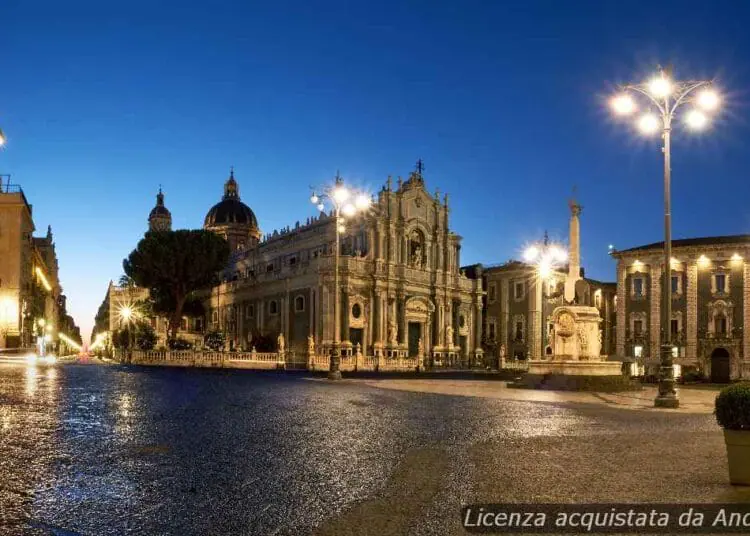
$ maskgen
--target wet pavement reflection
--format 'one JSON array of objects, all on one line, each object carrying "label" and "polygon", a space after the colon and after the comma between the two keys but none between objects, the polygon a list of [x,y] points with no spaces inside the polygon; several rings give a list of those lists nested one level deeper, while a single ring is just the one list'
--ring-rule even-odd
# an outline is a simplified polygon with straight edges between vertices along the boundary
[{"label": "wet pavement reflection", "polygon": [[[462,397],[384,390],[354,383],[332,383],[295,374],[85,365],[34,365],[0,363],[0,510],[2,534],[307,534],[368,533],[364,521],[399,517],[389,511],[395,508],[404,514],[378,533],[407,534],[462,533],[457,525],[459,505],[478,499],[512,498],[520,473],[508,472],[506,461],[517,468],[547,441],[563,441],[556,449],[598,436],[638,439],[658,427],[668,442],[677,440],[668,434],[718,434],[710,416],[647,414],[582,406]],[[552,472],[562,464],[541,453]],[[551,477],[551,481],[537,484],[549,491],[559,477]],[[524,482],[521,488],[528,495],[535,484]],[[418,523],[408,520],[417,514],[425,520]]]}]

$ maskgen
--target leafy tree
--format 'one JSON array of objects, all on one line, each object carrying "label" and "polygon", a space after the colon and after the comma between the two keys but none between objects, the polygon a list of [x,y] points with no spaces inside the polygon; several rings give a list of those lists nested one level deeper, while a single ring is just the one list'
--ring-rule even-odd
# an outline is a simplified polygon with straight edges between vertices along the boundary
[{"label": "leafy tree", "polygon": [[136,347],[142,350],[151,350],[155,347],[157,340],[157,336],[153,328],[149,323],[142,322],[138,324],[135,334],[135,339]]},{"label": "leafy tree", "polygon": [[218,351],[224,348],[225,342],[225,337],[223,332],[217,331],[211,331],[206,333],[204,337],[204,345],[215,351]]},{"label": "leafy tree", "polygon": [[179,230],[169,231],[148,232],[123,263],[125,273],[139,286],[150,289],[154,312],[168,316],[168,340],[175,339],[180,326],[183,310],[192,292],[216,284],[218,280],[218,273],[228,263],[230,250],[226,240],[213,232],[204,230]]},{"label": "leafy tree", "polygon": [[112,343],[115,348],[127,349],[130,344],[130,335],[129,328],[125,328],[120,330],[115,331],[112,336]]}]

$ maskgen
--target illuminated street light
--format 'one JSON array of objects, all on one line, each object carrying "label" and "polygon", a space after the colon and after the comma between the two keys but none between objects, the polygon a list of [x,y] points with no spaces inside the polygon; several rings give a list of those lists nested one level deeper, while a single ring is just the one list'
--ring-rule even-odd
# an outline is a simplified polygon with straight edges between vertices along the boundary
[{"label": "illuminated street light", "polygon": [[685,120],[688,127],[693,130],[699,130],[704,129],[708,122],[707,116],[699,110],[694,110],[689,111],[686,116]]},{"label": "illuminated street light", "polygon": [[612,98],[610,105],[616,114],[625,116],[633,113],[636,109],[636,104],[634,100],[630,95],[626,94],[621,94],[623,95],[618,95]]},{"label": "illuminated street light", "polygon": [[1,128],[0,131],[0,147],[4,145],[5,144],[7,140]]},{"label": "illuminated street light", "polygon": [[[637,122],[638,129],[644,134],[653,134],[661,130],[663,142],[664,168],[664,227],[665,231],[664,250],[665,281],[671,281],[672,272],[671,253],[671,141],[672,123],[676,112],[684,104],[694,104],[701,110],[693,108],[685,115],[685,123],[692,130],[700,130],[708,125],[709,118],[704,112],[718,110],[721,99],[713,88],[711,81],[675,81],[670,74],[662,70],[646,83],[624,85],[612,100],[612,109],[620,116],[625,115],[623,111],[632,111],[637,107],[646,111]],[[663,343],[661,347],[661,358],[658,393],[654,405],[660,407],[675,408],[679,407],[679,399],[674,386],[673,350],[671,340],[671,316],[672,306],[671,285],[662,285],[663,292],[662,305],[662,325]],[[626,105],[625,95],[629,95],[634,102],[632,106]],[[646,105],[640,105],[635,101],[636,96]]]},{"label": "illuminated street light", "polygon": [[[333,186],[325,189],[319,196],[314,191],[310,198],[311,203],[316,206],[318,210],[323,211],[325,207],[324,200],[330,202],[334,210],[335,222],[334,275],[334,339],[332,351],[330,356],[329,379],[341,379],[340,364],[340,346],[339,295],[340,291],[339,276],[340,250],[340,235],[346,232],[345,217],[353,217],[359,212],[365,212],[370,206],[369,197],[363,192],[353,192],[346,188],[341,177],[337,172]],[[355,198],[354,204],[346,202],[353,197]]]},{"label": "illuminated street light", "polygon": [[653,134],[659,129],[659,121],[656,115],[651,113],[649,113],[640,117],[638,121],[638,127],[640,131],[644,134],[648,135]]},{"label": "illuminated street light", "polygon": [[546,332],[544,318],[544,304],[549,300],[557,296],[557,294],[548,295],[546,289],[553,281],[553,276],[556,271],[562,268],[568,257],[566,249],[558,244],[550,243],[546,231],[542,242],[530,245],[523,251],[523,258],[526,263],[535,267],[534,274],[536,285],[541,293],[541,310],[539,311],[541,331],[541,343],[540,356],[544,355],[545,339]]}]

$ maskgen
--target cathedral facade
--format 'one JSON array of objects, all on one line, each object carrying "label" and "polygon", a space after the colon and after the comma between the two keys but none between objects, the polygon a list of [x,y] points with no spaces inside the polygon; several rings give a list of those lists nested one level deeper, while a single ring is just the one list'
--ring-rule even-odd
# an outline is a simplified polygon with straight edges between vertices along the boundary
[{"label": "cathedral facade", "polygon": [[[469,278],[460,268],[461,238],[450,229],[448,195],[428,194],[420,167],[405,182],[399,178],[394,188],[390,177],[366,213],[347,219],[345,231],[340,235],[340,289],[339,316],[342,353],[391,357],[420,356],[429,365],[435,366],[473,363],[481,357],[482,311],[482,279]],[[206,313],[206,329],[224,332],[231,349],[251,349],[262,337],[276,340],[280,334],[291,352],[306,355],[313,345],[319,354],[329,351],[334,341],[334,251],[337,228],[334,213],[321,212],[291,227],[262,236],[254,212],[240,200],[239,186],[232,172],[224,187],[222,199],[207,213],[203,227],[226,237],[233,251],[231,262],[221,275],[221,284],[200,293]]]}]

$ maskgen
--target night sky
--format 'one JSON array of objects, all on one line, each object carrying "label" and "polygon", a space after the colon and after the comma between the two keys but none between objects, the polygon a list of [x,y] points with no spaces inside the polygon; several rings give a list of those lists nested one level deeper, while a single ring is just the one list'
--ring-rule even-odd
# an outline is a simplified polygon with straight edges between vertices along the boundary
[{"label": "night sky", "polygon": [[0,125],[9,141],[0,154],[0,173],[10,173],[32,202],[38,235],[52,224],[69,308],[87,338],[109,282],[122,274],[122,261],[143,234],[160,183],[176,228],[199,228],[208,209],[219,200],[230,165],[234,165],[242,199],[254,210],[264,233],[314,215],[308,187],[329,181],[338,168],[347,180],[377,192],[389,174],[407,176],[418,158],[424,159],[427,188],[450,193],[452,228],[463,237],[462,263],[499,263],[520,255],[521,246],[549,232],[552,238],[566,239],[569,195],[575,184],[582,206],[582,257],[587,276],[614,281],[614,263],[607,255],[608,243],[621,249],[662,239],[662,167],[659,138],[644,139],[628,124],[612,120],[605,99],[617,83],[644,80],[658,64],[672,63],[680,78],[714,78],[725,93],[724,110],[707,132],[696,134],[677,129],[673,142],[674,237],[750,233],[750,164],[747,87],[750,83],[750,2],[487,1],[211,2],[77,2],[6,0],[0,3]]}]

